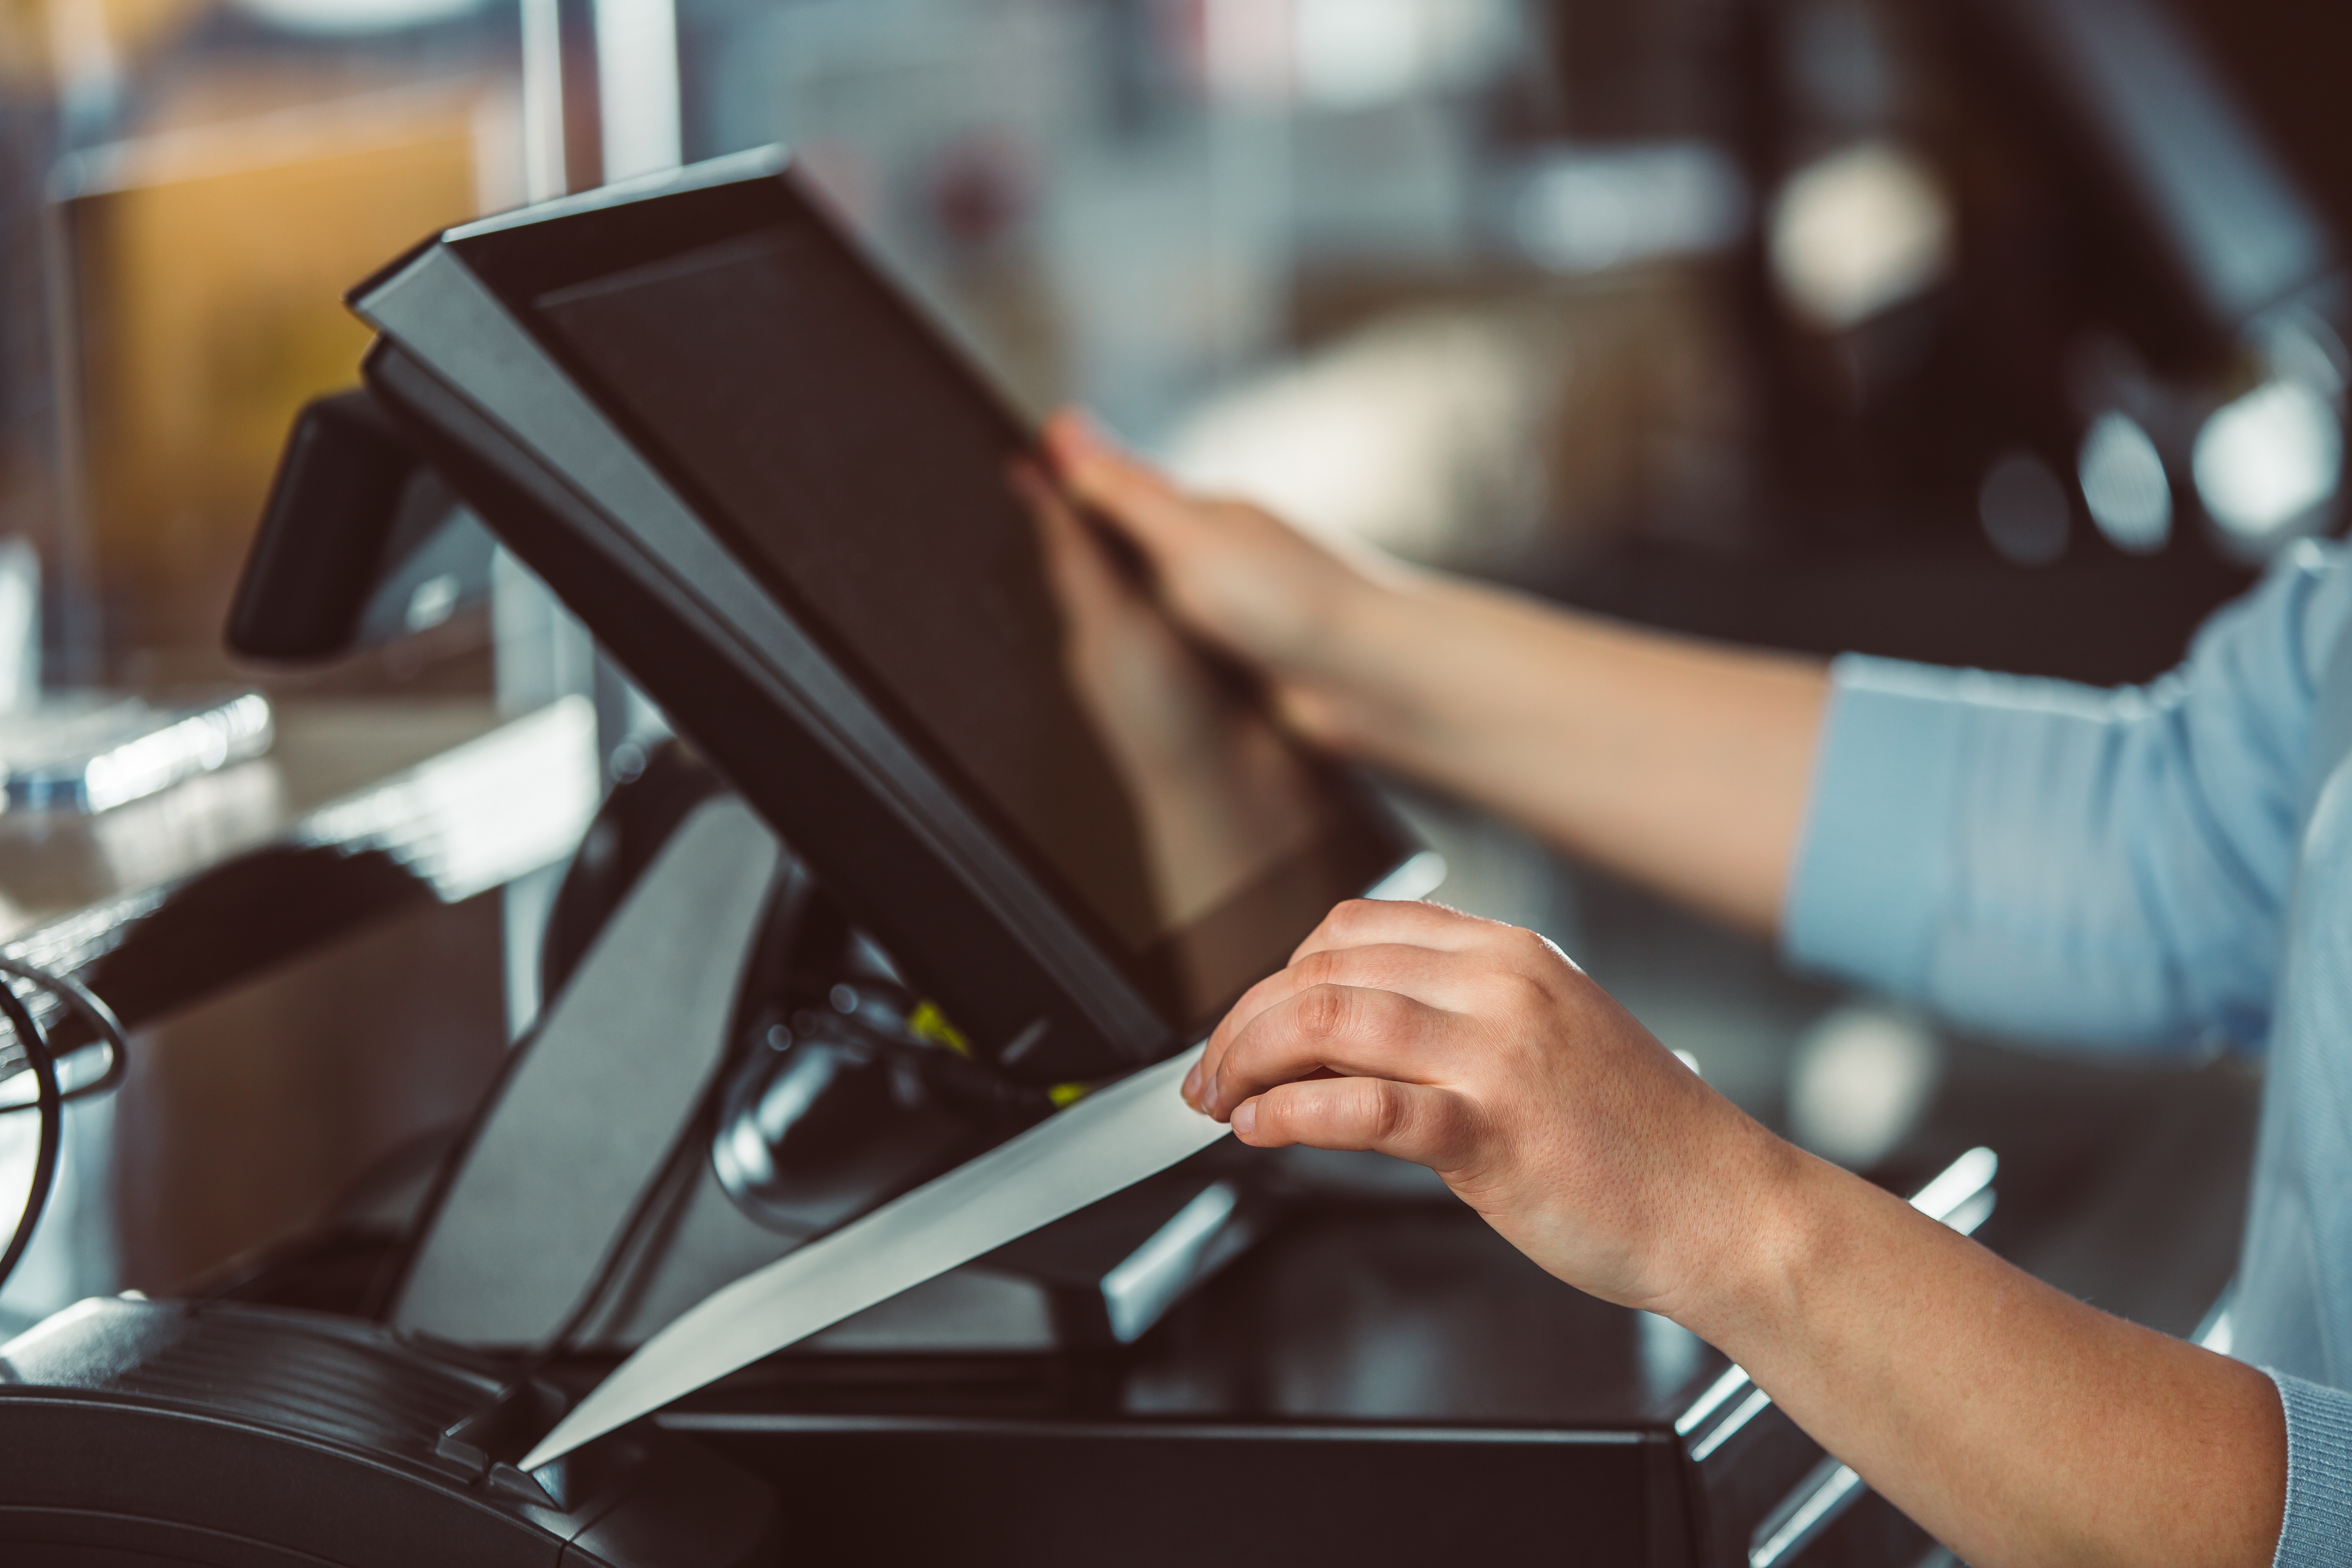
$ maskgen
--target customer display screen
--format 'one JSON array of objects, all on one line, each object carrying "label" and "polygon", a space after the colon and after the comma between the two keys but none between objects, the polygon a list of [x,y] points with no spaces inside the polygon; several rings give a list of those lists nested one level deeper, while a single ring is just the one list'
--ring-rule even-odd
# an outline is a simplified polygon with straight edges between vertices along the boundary
[{"label": "customer display screen", "polygon": [[542,294],[530,302],[539,330],[761,581],[1080,918],[1126,954],[1140,983],[1181,1020],[1197,1017],[1280,963],[1323,910],[1385,868],[1338,784],[1276,731],[1242,681],[1192,644],[1160,614],[1134,560],[1044,481],[1028,435],[992,395],[821,220],[780,203],[774,224]]}]

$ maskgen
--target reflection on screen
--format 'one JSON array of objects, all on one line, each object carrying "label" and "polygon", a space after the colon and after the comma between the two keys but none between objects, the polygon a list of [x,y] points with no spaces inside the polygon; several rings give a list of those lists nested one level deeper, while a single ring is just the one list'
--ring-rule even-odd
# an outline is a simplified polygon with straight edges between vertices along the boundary
[{"label": "reflection on screen", "polygon": [[[614,402],[658,443],[745,552],[866,688],[897,705],[917,742],[973,787],[1133,954],[1144,954],[1231,900],[1317,837],[1318,784],[1262,714],[1174,632],[1091,526],[1052,500],[1023,468],[1021,435],[903,319],[826,236],[783,226],[544,296],[536,308]],[[1187,1005],[1205,1005],[1247,977],[1217,973],[1250,946],[1232,933],[1177,962]]]}]

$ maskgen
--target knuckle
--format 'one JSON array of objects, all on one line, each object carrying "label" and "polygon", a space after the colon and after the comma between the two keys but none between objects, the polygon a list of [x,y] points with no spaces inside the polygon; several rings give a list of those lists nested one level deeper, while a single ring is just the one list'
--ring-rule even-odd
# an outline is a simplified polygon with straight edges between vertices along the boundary
[{"label": "knuckle", "polygon": [[1496,980],[1503,1005],[1514,1012],[1533,1011],[1544,1006],[1549,1002],[1549,992],[1541,980],[1536,976],[1515,969],[1503,971]]},{"label": "knuckle", "polygon": [[1294,966],[1297,981],[1307,988],[1330,984],[1339,979],[1339,960],[1334,950],[1323,949],[1307,955]]},{"label": "knuckle", "polygon": [[1278,1084],[1258,1097],[1258,1122],[1250,1136],[1254,1142],[1316,1142],[1329,1134],[1318,1115],[1318,1106],[1300,1084]]},{"label": "knuckle", "polygon": [[1549,959],[1553,950],[1548,939],[1533,930],[1521,927],[1511,927],[1506,938],[1507,949],[1515,960],[1523,963],[1540,963]]},{"label": "knuckle", "polygon": [[1343,988],[1328,984],[1314,985],[1301,993],[1298,1011],[1298,1026],[1302,1036],[1311,1040],[1329,1040],[1344,1033],[1349,1021],[1352,1008],[1349,994]]},{"label": "knuckle", "polygon": [[1336,904],[1327,912],[1306,942],[1300,944],[1301,950],[1318,942],[1351,945],[1355,940],[1355,933],[1361,929],[1365,912],[1371,905],[1368,900],[1349,900]]},{"label": "knuckle", "polygon": [[1537,963],[1541,971],[1549,974],[1568,974],[1582,977],[1583,971],[1553,939],[1541,932],[1532,932],[1536,942]]},{"label": "knuckle", "polygon": [[1313,1139],[1315,1129],[1307,1125],[1293,1086],[1284,1085],[1270,1089],[1255,1098],[1255,1119],[1248,1141],[1260,1145],[1277,1145]]},{"label": "knuckle", "polygon": [[1365,1117],[1371,1140],[1378,1144],[1386,1145],[1396,1142],[1408,1129],[1411,1118],[1410,1108],[1400,1087],[1383,1080],[1367,1080],[1370,1101]]}]

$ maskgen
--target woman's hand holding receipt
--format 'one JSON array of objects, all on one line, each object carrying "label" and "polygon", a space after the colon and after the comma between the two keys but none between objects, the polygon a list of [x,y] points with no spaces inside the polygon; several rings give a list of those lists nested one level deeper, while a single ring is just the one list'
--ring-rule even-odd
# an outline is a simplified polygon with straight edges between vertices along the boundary
[{"label": "woman's hand holding receipt", "polygon": [[[1377,1150],[1431,1167],[1517,1248],[1577,1289],[1674,1318],[1733,1356],[1808,1432],[1972,1564],[2267,1564],[2280,1532],[2287,1454],[2278,1391],[2257,1370],[2111,1317],[2041,1283],[1881,1190],[1780,1140],[1704,1083],[1556,948],[1535,934],[1424,904],[1344,903],[1218,1026],[1182,1092],[1251,1144]],[[1456,791],[1607,865],[1761,932],[1776,924],[1794,858],[1829,682],[1817,661],[1726,650],[1591,621],[1493,590],[1339,557],[1248,506],[1189,498],[1066,416],[1047,437],[1063,483],[1147,558],[1162,603],[1193,635],[1255,669],[1290,723],[1309,741]]]},{"label": "woman's hand holding receipt", "polygon": [[[1213,1034],[1185,1097],[1253,1144],[1376,1150],[1430,1167],[1515,1246],[1562,1279],[1618,1303],[1660,1310],[1686,1297],[1683,1269],[1734,1252],[1747,1240],[1736,1194],[1775,1175],[1795,1152],[1716,1093],[1545,938],[1425,903],[1357,900],[1338,907],[1282,971],[1249,992]],[[1678,1173],[1700,1167],[1731,1178],[1686,1194]]]}]

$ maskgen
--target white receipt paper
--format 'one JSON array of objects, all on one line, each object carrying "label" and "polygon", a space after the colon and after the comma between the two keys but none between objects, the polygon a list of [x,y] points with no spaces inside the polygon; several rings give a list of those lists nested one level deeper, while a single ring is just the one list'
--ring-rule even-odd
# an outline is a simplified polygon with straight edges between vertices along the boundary
[{"label": "white receipt paper", "polygon": [[715,1292],[647,1341],[548,1434],[521,1462],[530,1471],[710,1382],[1175,1164],[1215,1142],[1229,1130],[1185,1104],[1178,1089],[1202,1047],[1097,1091],[1017,1137],[849,1225]]}]

